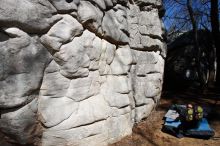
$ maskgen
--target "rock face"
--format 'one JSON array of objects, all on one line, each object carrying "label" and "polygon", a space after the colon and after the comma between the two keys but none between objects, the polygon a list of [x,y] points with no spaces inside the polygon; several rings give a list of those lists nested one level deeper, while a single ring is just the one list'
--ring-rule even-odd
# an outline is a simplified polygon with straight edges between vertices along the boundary
[{"label": "rock face", "polygon": [[0,115],[0,145],[15,146],[19,145],[52,146],[98,146],[108,145],[132,133],[132,128],[135,122],[138,122],[147,117],[154,108],[158,102],[162,88],[164,61],[166,53],[166,46],[163,41],[163,27],[159,15],[159,10],[162,6],[162,2],[157,0],[43,0],[0,0]]}]

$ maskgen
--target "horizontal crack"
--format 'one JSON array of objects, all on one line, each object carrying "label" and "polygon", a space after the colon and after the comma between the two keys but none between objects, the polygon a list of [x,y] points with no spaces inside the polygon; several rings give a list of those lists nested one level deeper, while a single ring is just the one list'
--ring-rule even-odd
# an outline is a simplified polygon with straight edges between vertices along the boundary
[{"label": "horizontal crack", "polygon": [[65,130],[70,130],[70,129],[84,127],[89,126],[93,124],[101,122],[107,120],[108,116],[106,119],[95,120],[95,121],[89,123],[83,124],[73,127],[72,127],[68,129]]}]

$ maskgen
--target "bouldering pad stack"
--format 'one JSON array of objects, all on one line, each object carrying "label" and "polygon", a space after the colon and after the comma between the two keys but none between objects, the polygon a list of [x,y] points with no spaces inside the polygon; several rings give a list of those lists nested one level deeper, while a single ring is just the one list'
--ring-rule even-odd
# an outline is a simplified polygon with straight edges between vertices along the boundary
[{"label": "bouldering pad stack", "polygon": [[[183,136],[199,138],[208,139],[214,136],[214,131],[210,126],[206,117],[207,116],[204,116],[201,120],[197,121],[193,124],[193,126],[186,128],[184,121],[182,121],[180,117],[180,113],[173,108],[173,106],[171,106],[171,107],[165,115],[164,118],[164,124],[162,130],[164,132],[168,133],[177,137],[180,138],[185,137]],[[181,105],[176,105],[174,106],[178,106],[184,109],[187,106]],[[206,115],[208,114],[206,113],[203,114]]]}]

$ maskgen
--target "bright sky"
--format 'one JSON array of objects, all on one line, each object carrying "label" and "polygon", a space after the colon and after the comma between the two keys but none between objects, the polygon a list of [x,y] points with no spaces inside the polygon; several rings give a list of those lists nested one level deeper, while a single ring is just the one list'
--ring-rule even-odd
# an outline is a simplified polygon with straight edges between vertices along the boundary
[{"label": "bright sky", "polygon": [[[163,0],[164,2],[164,6],[166,10],[166,13],[163,19],[164,24],[166,28],[167,29],[169,30],[170,28],[175,27],[176,29],[187,30],[191,29],[191,26],[190,19],[189,19],[186,5],[185,6],[177,3],[175,0]],[[193,1],[193,6],[194,12],[196,12],[198,14],[196,18],[199,23],[198,27],[204,29],[203,25],[210,29],[210,22],[209,18],[210,10],[210,3],[203,3],[202,5],[201,0],[194,0]],[[186,1],[187,0],[179,0],[180,3],[186,4]],[[220,5],[220,0],[219,2],[219,7]],[[208,1],[206,0],[202,0],[203,1]],[[201,16],[201,14],[203,14],[202,17]],[[198,17],[199,15],[200,17]]]}]

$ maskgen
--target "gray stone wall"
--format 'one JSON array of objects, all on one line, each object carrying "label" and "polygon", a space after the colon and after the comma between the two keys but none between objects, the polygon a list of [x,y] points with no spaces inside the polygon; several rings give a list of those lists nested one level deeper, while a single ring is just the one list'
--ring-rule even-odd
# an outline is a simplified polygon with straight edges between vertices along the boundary
[{"label": "gray stone wall", "polygon": [[161,20],[159,16],[159,10],[162,6],[161,0],[0,0],[0,145],[11,146],[11,145],[62,146],[101,146],[115,142],[127,135],[131,134],[134,123],[138,122],[147,117],[157,104],[160,97],[163,79],[164,59],[166,52],[166,46],[163,41],[163,33]]}]

